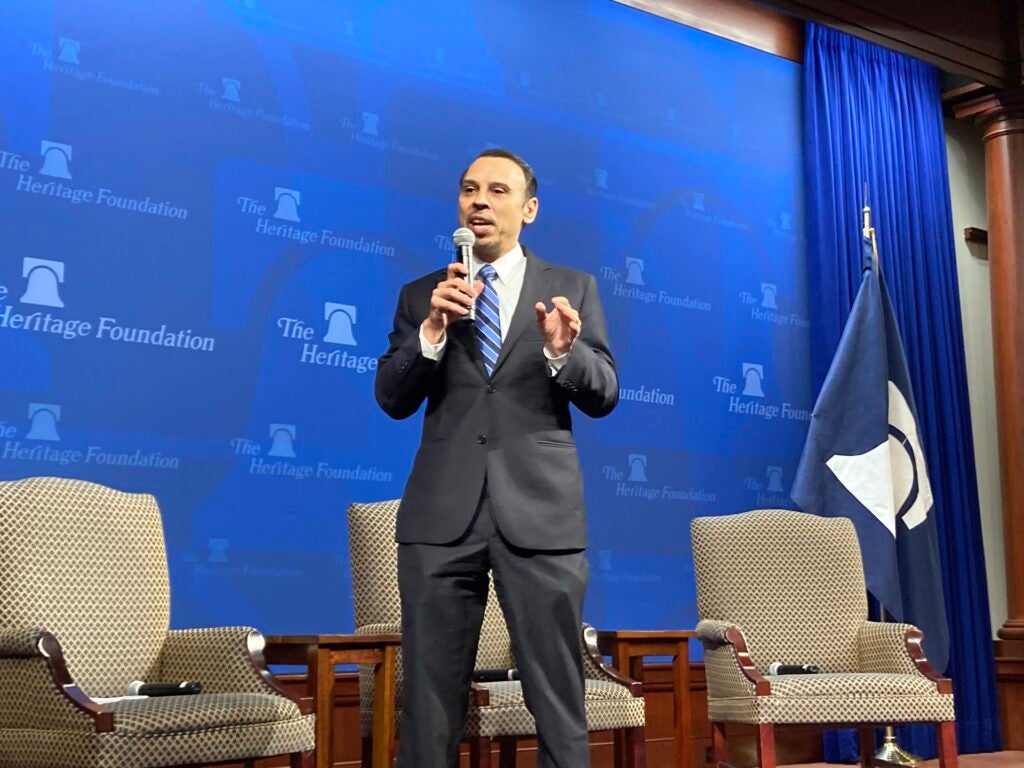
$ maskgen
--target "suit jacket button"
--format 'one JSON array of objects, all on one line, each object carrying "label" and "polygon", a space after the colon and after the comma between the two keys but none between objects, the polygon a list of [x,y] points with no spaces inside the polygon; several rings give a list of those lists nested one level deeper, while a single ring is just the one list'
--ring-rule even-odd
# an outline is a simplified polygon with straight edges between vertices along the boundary
[{"label": "suit jacket button", "polygon": [[482,445],[486,444],[487,442],[487,436],[485,435],[478,435],[477,438],[477,442]]},{"label": "suit jacket button", "polygon": [[492,385],[488,385],[487,389],[487,393],[494,393],[496,390],[494,386]]}]

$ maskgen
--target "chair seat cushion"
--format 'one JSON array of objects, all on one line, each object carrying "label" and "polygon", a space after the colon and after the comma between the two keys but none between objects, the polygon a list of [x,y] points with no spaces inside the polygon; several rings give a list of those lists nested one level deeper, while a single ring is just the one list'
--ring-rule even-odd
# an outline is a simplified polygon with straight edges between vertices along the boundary
[{"label": "chair seat cushion", "polygon": [[115,732],[124,735],[153,735],[217,729],[228,727],[299,720],[302,716],[294,702],[281,696],[255,693],[225,693],[128,699],[104,705],[114,713]]},{"label": "chair seat cushion", "polygon": [[771,695],[715,698],[708,698],[709,719],[720,722],[771,723],[898,723],[954,720],[953,695],[938,693],[935,683],[919,675],[875,673],[829,673],[812,675],[765,676],[771,685]]},{"label": "chair seat cushion", "polygon": [[[482,685],[488,690],[490,696],[489,707],[525,706],[523,690],[520,682],[495,682]],[[626,687],[610,681],[587,679],[585,682],[584,701],[623,700],[629,700],[633,698]]]},{"label": "chair seat cushion", "polygon": [[[465,733],[468,737],[483,735],[492,737],[503,736],[532,736],[536,734],[535,720],[526,707],[522,687],[519,682],[498,682],[485,684],[490,696],[489,705],[484,707],[470,707],[467,717]],[[646,721],[643,697],[634,698],[624,686],[610,681],[586,679],[584,695],[588,730],[592,731],[643,726]]]},{"label": "chair seat cushion", "polygon": [[771,696],[786,697],[807,697],[840,695],[853,697],[900,696],[909,696],[935,694],[936,685],[923,676],[885,673],[827,673],[821,674],[764,676],[771,684]]}]

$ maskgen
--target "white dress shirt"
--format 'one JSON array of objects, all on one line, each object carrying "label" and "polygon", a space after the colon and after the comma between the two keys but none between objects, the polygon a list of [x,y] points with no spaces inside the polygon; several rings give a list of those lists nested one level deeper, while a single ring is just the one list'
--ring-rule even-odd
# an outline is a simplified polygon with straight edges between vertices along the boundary
[{"label": "white dress shirt", "polygon": [[[491,284],[498,298],[502,341],[505,341],[511,321],[519,300],[525,275],[526,261],[521,245],[517,243],[512,249],[491,263],[497,273]],[[421,326],[420,333],[421,352],[423,356],[435,361],[440,359],[446,346],[446,334],[442,333],[441,337],[435,345],[426,339]],[[543,351],[548,363],[549,373],[552,377],[557,374],[565,364],[569,353],[556,357],[550,354],[545,343]],[[471,272],[476,280],[481,268],[487,263],[478,259],[473,255],[471,259]]]}]

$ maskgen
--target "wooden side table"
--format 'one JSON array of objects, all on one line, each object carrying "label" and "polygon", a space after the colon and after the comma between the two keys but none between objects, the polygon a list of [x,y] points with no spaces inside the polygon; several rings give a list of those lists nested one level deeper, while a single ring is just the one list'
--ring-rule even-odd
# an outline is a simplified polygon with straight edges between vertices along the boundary
[{"label": "wooden side table", "polygon": [[308,666],[307,686],[314,703],[316,717],[315,768],[328,768],[332,765],[335,665],[347,663],[374,665],[373,768],[392,768],[395,731],[395,696],[396,654],[402,640],[399,634],[361,635],[342,635],[268,636],[264,655],[268,663]]},{"label": "wooden side table", "polygon": [[[613,663],[620,672],[643,683],[643,659],[650,656],[672,657],[673,681],[674,740],[676,753],[675,768],[691,768],[693,745],[693,710],[690,695],[690,672],[688,650],[689,639],[697,637],[695,632],[677,630],[657,631],[612,630],[598,632],[599,649],[602,653],[612,657]],[[616,742],[616,750],[624,750],[624,746]],[[623,754],[623,765],[628,765],[628,758]]]}]

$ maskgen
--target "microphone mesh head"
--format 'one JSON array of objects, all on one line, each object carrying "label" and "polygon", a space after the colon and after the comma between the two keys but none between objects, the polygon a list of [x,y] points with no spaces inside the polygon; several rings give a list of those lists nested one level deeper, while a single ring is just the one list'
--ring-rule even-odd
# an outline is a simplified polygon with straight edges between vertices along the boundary
[{"label": "microphone mesh head", "polygon": [[470,229],[463,227],[456,229],[452,236],[453,242],[456,247],[468,246],[472,247],[475,243],[475,235]]}]

